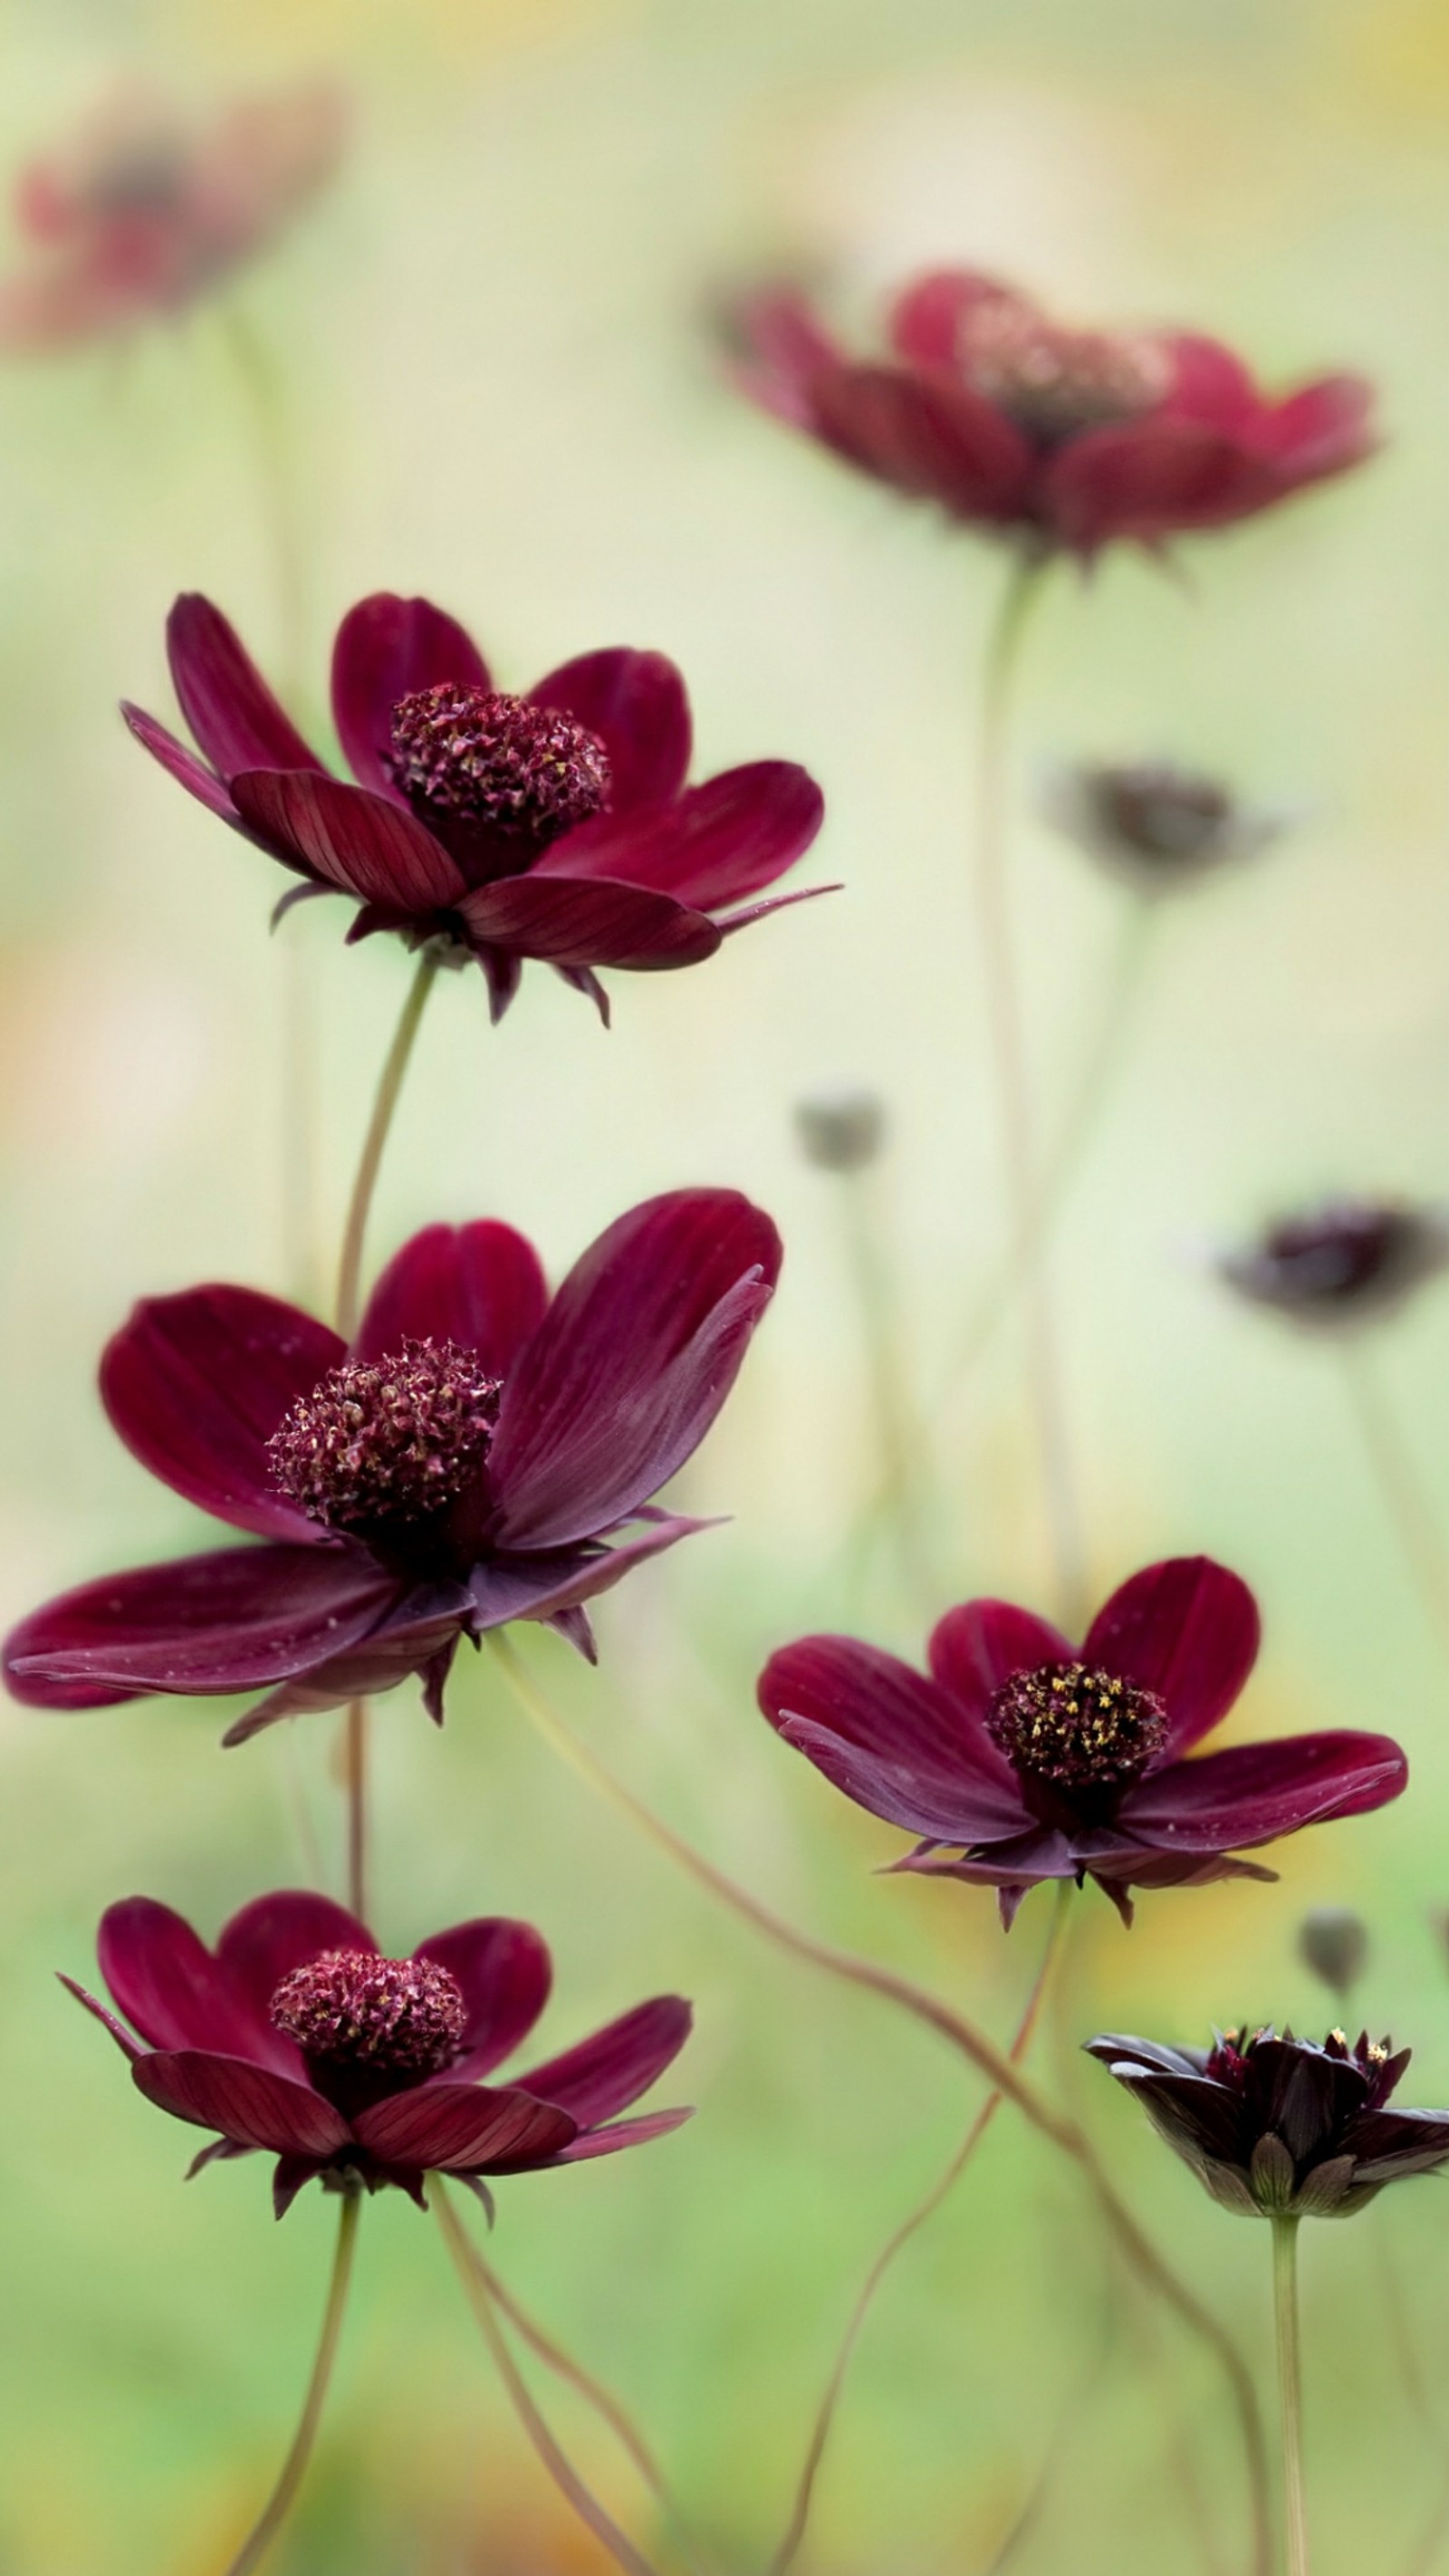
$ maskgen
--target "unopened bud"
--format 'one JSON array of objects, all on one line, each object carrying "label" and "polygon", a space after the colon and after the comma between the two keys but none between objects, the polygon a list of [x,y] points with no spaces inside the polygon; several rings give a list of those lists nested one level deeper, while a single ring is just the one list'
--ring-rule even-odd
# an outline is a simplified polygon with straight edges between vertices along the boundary
[{"label": "unopened bud", "polygon": [[1326,1906],[1313,1909],[1305,1916],[1299,1930],[1299,1953],[1312,1972],[1339,1997],[1345,1999],[1364,1971],[1368,1947],[1367,1927],[1360,1916],[1348,1907]]},{"label": "unopened bud", "polygon": [[814,1095],[797,1103],[795,1111],[796,1128],[806,1159],[821,1169],[850,1173],[871,1164],[879,1155],[885,1138],[885,1110],[879,1096],[866,1090],[842,1090]]}]

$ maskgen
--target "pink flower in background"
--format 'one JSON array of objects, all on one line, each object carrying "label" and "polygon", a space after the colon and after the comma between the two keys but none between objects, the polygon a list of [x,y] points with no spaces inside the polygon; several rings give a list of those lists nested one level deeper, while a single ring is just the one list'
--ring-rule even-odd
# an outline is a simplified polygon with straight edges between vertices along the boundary
[{"label": "pink flower in background", "polygon": [[1154,545],[1181,533],[1231,524],[1364,460],[1374,449],[1371,388],[1357,375],[1337,374],[1307,382],[1282,398],[1266,396],[1230,349],[1204,336],[1168,331],[1105,333],[1064,328],[1017,291],[976,272],[949,270],[926,275],[900,294],[889,315],[889,350],[882,358],[857,359],[836,342],[798,291],[766,290],[737,304],[731,321],[743,347],[736,379],[760,405],[902,493],[934,501],[956,520],[1019,538],[1044,551],[1069,548],[1087,558],[1116,538]]},{"label": "pink flower in background", "polygon": [[68,1976],[62,1982],[109,2029],[130,2062],[136,2088],[170,2115],[216,2134],[191,2167],[256,2151],[275,2154],[274,2203],[279,2218],[311,2179],[333,2188],[398,2186],[424,2206],[423,2179],[433,2170],[481,2186],[483,2177],[555,2167],[633,2147],[674,2130],[691,2114],[680,2108],[617,2121],[674,2061],[690,2032],[691,2008],[680,1997],[658,1996],[502,2087],[483,2082],[530,2034],[552,1984],[549,1950],[530,1924],[505,1918],[475,1918],[430,1937],[408,1959],[384,1959],[366,1926],[330,1898],[308,1891],[278,1891],[254,1900],[224,1926],[213,1953],[171,1908],[139,1896],[108,1908],[97,1935],[100,1968],[123,2023]]},{"label": "pink flower in background", "polygon": [[[646,1202],[615,1222],[581,1258],[550,1301],[538,1257],[522,1235],[497,1222],[425,1229],[404,1246],[377,1283],[352,1346],[310,1314],[251,1289],[216,1284],[141,1303],[103,1354],[100,1391],[113,1424],[136,1457],[182,1496],[263,1542],[119,1573],[59,1597],[22,1622],[5,1645],[5,1675],[18,1699],[52,1709],[102,1706],[149,1694],[268,1693],[228,1730],[232,1743],[281,1718],[382,1691],[418,1672],[436,1720],[457,1643],[519,1618],[547,1622],[592,1655],[586,1602],[702,1524],[653,1509],[649,1500],[693,1453],[723,1406],[779,1272],[780,1240],[769,1218],[734,1191],[689,1189]],[[639,1533],[610,1547],[629,1522]]]},{"label": "pink flower in background", "polygon": [[0,352],[39,352],[134,329],[152,318],[181,312],[262,250],[335,171],[345,141],[347,116],[342,94],[329,84],[312,83],[238,100],[206,124],[187,120],[162,98],[137,88],[115,97],[65,148],[31,162],[16,181],[15,213],[27,245],[16,267],[0,280]]},{"label": "pink flower in background", "polygon": [[726,935],[799,896],[752,902],[805,852],[823,821],[822,794],[802,767],[780,760],[753,761],[688,788],[693,727],[683,678],[662,654],[613,647],[581,656],[548,674],[524,697],[499,690],[468,632],[428,601],[376,593],[350,610],[337,633],[332,666],[333,719],[357,785],[333,778],[296,730],[220,612],[199,595],[178,599],[167,625],[174,688],[204,762],[141,709],[123,709],[135,736],[194,797],[304,880],[293,895],[340,893],[358,906],[348,939],[395,931],[413,948],[436,942],[485,971],[495,1020],[513,999],[527,958],[549,962],[609,1015],[594,969],[666,970],[713,955]]}]

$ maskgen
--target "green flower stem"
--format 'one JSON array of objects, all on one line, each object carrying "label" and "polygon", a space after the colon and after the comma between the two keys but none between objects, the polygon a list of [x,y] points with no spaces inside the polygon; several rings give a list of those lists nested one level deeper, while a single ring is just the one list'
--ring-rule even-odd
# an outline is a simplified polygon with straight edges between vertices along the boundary
[{"label": "green flower stem", "polygon": [[1284,2576],[1310,2576],[1303,2456],[1303,2419],[1300,2334],[1296,2255],[1299,2220],[1291,2215],[1272,2218],[1274,2304],[1283,2468]]},{"label": "green flower stem", "polygon": [[260,2566],[290,2512],[310,2459],[333,2370],[351,2279],[360,2206],[360,2192],[350,2188],[343,2198],[335,2256],[319,2345],[299,2424],[274,2490],[262,2514],[226,2571],[226,2576],[249,2576]]},{"label": "green flower stem", "polygon": [[361,1311],[360,1286],[365,1235],[379,1169],[426,1003],[442,960],[433,948],[423,949],[380,1077],[349,1204],[339,1267],[336,1309],[338,1330],[349,1342],[356,1333]]}]

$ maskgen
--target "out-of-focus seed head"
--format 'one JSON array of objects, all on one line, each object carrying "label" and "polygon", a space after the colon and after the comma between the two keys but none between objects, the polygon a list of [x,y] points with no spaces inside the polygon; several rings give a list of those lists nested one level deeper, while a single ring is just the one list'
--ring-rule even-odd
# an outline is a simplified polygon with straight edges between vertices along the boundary
[{"label": "out-of-focus seed head", "polygon": [[1299,1927],[1298,1946],[1304,1962],[1340,2000],[1345,2000],[1363,1973],[1368,1953],[1368,1930],[1362,1918],[1349,1907],[1325,1906],[1310,1910]]},{"label": "out-of-focus seed head", "polygon": [[794,1114],[797,1134],[806,1159],[821,1169],[845,1173],[861,1170],[877,1159],[885,1142],[886,1116],[881,1097],[867,1089],[843,1089],[812,1094],[797,1103]]}]

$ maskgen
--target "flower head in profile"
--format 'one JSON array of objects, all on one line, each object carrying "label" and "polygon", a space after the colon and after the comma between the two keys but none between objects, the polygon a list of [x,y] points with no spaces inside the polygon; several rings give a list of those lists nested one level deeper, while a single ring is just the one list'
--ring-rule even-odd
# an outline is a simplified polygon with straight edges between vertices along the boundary
[{"label": "flower head in profile", "polygon": [[1036,1614],[995,1599],[974,1600],[948,1612],[930,1636],[928,1674],[853,1638],[814,1635],[775,1653],[759,1679],[760,1706],[775,1729],[857,1804],[923,1838],[896,1868],[994,1886],[1008,1927],[1026,1890],[1043,1880],[1094,1879],[1131,1922],[1130,1890],[1274,1873],[1232,1856],[1316,1823],[1374,1809],[1401,1793],[1408,1771],[1400,1746],[1382,1735],[1342,1730],[1243,1744],[1200,1756],[1191,1751],[1237,1700],[1256,1658],[1260,1630],[1254,1598],[1238,1577],[1206,1557],[1157,1562],[1134,1575],[1101,1607],[1080,1646]]},{"label": "flower head in profile", "polygon": [[1449,1263],[1449,1223],[1441,1209],[1398,1201],[1332,1198],[1273,1221],[1257,1239],[1220,1256],[1217,1267],[1222,1280],[1251,1302],[1274,1310],[1293,1323],[1315,1330],[1350,1331],[1394,1312]]},{"label": "flower head in profile", "polygon": [[1100,332],[1061,325],[1026,296],[991,277],[960,269],[927,274],[901,292],[888,315],[888,349],[880,357],[856,358],[839,344],[798,292],[762,291],[736,307],[733,326],[744,347],[736,378],[761,406],[903,494],[932,501],[956,521],[1021,540],[1037,552],[1070,550],[1087,559],[1113,540],[1131,539],[1153,548],[1174,536],[1237,522],[1365,459],[1372,451],[1371,390],[1358,376],[1339,374],[1311,381],[1280,398],[1263,394],[1237,355],[1213,339],[1175,331]]},{"label": "flower head in profile", "polygon": [[351,609],[338,630],[331,669],[335,727],[356,783],[332,776],[296,729],[219,611],[198,595],[177,600],[167,626],[174,689],[202,758],[135,706],[123,710],[135,736],[192,795],[299,879],[290,898],[339,894],[356,905],[349,940],[387,931],[484,970],[495,1020],[509,1006],[527,959],[547,961],[609,1014],[596,969],[668,970],[710,957],[727,935],[799,896],[757,900],[801,856],[820,830],[824,801],[804,769],[779,759],[747,763],[688,788],[693,729],[683,678],[662,654],[611,647],[555,668],[522,697],[498,688],[476,645],[457,622],[424,600],[376,594]]},{"label": "flower head in profile", "polygon": [[770,1219],[736,1192],[693,1189],[653,1199],[616,1221],[581,1258],[550,1301],[537,1255],[521,1235],[497,1222],[430,1227],[410,1240],[379,1279],[352,1345],[309,1314],[254,1290],[217,1284],[142,1302],[103,1354],[100,1391],[113,1424],[135,1456],[183,1497],[254,1537],[252,1543],[117,1574],[63,1595],[24,1620],[5,1644],[5,1676],[19,1699],[53,1709],[99,1706],[150,1694],[266,1694],[228,1732],[237,1742],[278,1719],[381,1691],[417,1672],[435,1719],[458,1642],[522,1618],[546,1622],[593,1654],[586,1602],[702,1524],[659,1511],[649,1500],[696,1449],[724,1403],[778,1274],[780,1243]]},{"label": "flower head in profile", "polygon": [[27,246],[22,260],[0,283],[0,351],[40,352],[133,330],[151,319],[179,314],[259,253],[333,173],[343,148],[347,118],[338,90],[315,82],[236,101],[208,122],[194,123],[151,92],[134,87],[114,96],[68,145],[29,164],[17,182],[14,209]]},{"label": "flower head in profile", "polygon": [[505,1918],[476,1918],[431,1936],[409,1958],[387,1959],[360,1920],[320,1893],[282,1890],[256,1899],[225,1924],[213,1952],[175,1911],[144,1897],[110,1906],[99,1927],[98,1959],[116,2014],[67,1977],[62,1982],[107,2026],[129,2060],[137,2090],[175,2117],[214,2135],[190,2168],[256,2151],[275,2155],[274,2204],[280,2218],[303,2186],[401,2188],[424,2206],[424,2177],[436,2171],[487,2189],[484,2178],[560,2166],[639,2145],[678,2127],[690,2114],[678,2108],[618,2121],[672,2063],[690,2033],[691,2007],[676,1996],[654,1997],[567,2050],[499,2084],[487,2080],[529,2035],[549,1998],[550,1952],[530,1924]]},{"label": "flower head in profile", "polygon": [[1247,804],[1218,779],[1164,762],[1062,764],[1045,778],[1040,801],[1044,818],[1106,870],[1150,900],[1188,888],[1230,862],[1255,855],[1283,832],[1290,818],[1284,810]]},{"label": "flower head in profile", "polygon": [[1388,2105],[1411,2054],[1361,2036],[1352,2046],[1337,2029],[1320,2045],[1268,2029],[1220,2033],[1210,2050],[1175,2049],[1142,2039],[1103,2035],[1087,2043],[1088,2050],[1138,2100],[1156,2129],[1220,2204],[1241,2215],[1347,2217],[1362,2208],[1386,2185],[1449,2163],[1449,2110],[1395,2109]]}]

